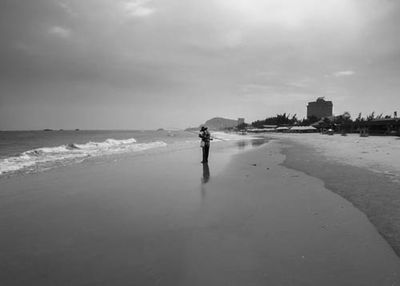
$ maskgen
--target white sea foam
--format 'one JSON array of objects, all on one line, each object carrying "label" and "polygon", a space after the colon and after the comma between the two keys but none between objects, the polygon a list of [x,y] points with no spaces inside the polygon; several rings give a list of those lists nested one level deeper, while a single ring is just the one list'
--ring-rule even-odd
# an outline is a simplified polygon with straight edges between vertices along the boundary
[{"label": "white sea foam", "polygon": [[163,147],[167,145],[165,142],[159,141],[147,143],[136,143],[136,139],[132,138],[124,140],[108,139],[103,142],[89,142],[85,144],[71,144],[54,147],[44,147],[31,150],[21,153],[20,155],[3,159],[0,159],[0,175],[2,174],[14,172],[26,169],[28,170],[48,168],[54,165],[77,161],[90,157],[97,157],[105,155],[119,154],[131,152],[136,152],[154,148]]}]

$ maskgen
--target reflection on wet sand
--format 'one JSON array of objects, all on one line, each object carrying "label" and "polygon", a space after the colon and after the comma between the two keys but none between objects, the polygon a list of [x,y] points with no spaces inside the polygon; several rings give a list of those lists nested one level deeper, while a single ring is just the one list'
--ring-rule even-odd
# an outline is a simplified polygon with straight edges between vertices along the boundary
[{"label": "reflection on wet sand", "polygon": [[265,138],[258,138],[256,139],[247,140],[243,140],[237,141],[237,143],[236,144],[239,150],[243,150],[247,148],[248,147],[257,147],[262,145],[268,142],[269,140]]},{"label": "reflection on wet sand", "polygon": [[204,163],[203,166],[203,171],[202,184],[206,184],[209,180],[210,176],[210,172],[208,163]]},{"label": "reflection on wet sand", "polygon": [[237,145],[240,150],[245,148],[248,144],[248,141],[242,140],[243,141],[239,141],[238,140]]},{"label": "reflection on wet sand", "polygon": [[269,140],[265,138],[258,138],[260,139],[255,139],[251,140],[251,145],[254,147],[260,146],[268,142]]},{"label": "reflection on wet sand", "polygon": [[202,200],[204,201],[206,195],[206,191],[205,184],[209,181],[210,177],[210,172],[208,163],[204,163],[203,166],[203,175],[201,179],[201,192]]}]

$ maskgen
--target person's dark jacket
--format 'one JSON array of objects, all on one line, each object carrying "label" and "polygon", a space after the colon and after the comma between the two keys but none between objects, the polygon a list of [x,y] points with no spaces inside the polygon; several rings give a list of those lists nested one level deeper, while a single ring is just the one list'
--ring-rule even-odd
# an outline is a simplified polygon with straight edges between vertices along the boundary
[{"label": "person's dark jacket", "polygon": [[199,135],[199,136],[206,145],[209,145],[210,144],[210,140],[212,140],[211,137],[210,132],[209,134],[208,130],[203,130],[205,131],[201,131]]}]

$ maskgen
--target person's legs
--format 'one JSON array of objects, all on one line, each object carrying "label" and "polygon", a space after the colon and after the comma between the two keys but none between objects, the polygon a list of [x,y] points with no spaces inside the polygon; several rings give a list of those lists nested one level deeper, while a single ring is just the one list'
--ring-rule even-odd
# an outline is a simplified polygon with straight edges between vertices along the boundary
[{"label": "person's legs", "polygon": [[203,163],[204,163],[208,162],[209,150],[209,145],[206,144],[203,148]]}]

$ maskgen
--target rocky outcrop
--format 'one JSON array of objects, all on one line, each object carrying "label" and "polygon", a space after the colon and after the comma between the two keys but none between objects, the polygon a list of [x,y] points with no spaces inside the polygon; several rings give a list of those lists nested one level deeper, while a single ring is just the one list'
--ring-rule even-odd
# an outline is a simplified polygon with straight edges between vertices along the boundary
[{"label": "rocky outcrop", "polygon": [[235,127],[238,125],[238,121],[236,120],[229,119],[218,117],[216,117],[206,121],[203,125],[207,126],[209,129],[216,130],[221,130]]}]

